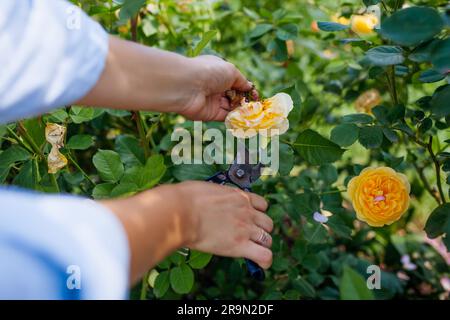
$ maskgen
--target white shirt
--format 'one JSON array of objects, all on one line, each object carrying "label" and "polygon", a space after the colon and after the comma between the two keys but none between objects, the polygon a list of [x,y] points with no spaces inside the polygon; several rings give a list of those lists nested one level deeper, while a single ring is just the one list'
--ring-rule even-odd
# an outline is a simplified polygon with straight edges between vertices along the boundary
[{"label": "white shirt", "polygon": [[[73,196],[47,195],[11,187],[0,187],[0,299],[122,299],[127,297],[129,270],[129,251],[127,237],[120,222],[107,208],[91,200]],[[108,47],[108,36],[101,26],[86,15],[78,8],[63,0],[0,0],[0,123],[7,123],[25,117],[34,116],[71,103],[84,96],[96,83],[104,68]]]}]

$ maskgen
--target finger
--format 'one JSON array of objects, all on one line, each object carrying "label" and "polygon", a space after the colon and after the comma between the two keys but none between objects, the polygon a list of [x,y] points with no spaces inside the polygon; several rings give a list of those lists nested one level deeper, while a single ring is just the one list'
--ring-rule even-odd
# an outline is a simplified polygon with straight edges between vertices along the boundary
[{"label": "finger", "polygon": [[269,233],[268,233],[263,229],[257,226],[254,226],[251,233],[250,238],[253,241],[267,248],[270,248],[272,244],[272,238]]},{"label": "finger", "polygon": [[242,256],[256,263],[263,268],[266,269],[270,267],[272,263],[272,252],[271,250],[260,245],[254,242],[249,240],[249,241],[245,243],[241,249]]},{"label": "finger", "polygon": [[266,200],[262,197],[256,194],[252,193],[248,193],[252,205],[256,210],[264,212],[267,210],[268,204]]},{"label": "finger", "polygon": [[212,105],[206,107],[213,109],[213,113],[214,113],[211,119],[213,121],[223,121],[226,117],[230,111],[231,109],[229,102],[225,97],[219,96],[218,97],[214,99]]},{"label": "finger", "polygon": [[273,222],[271,218],[265,214],[259,211],[255,211],[254,220],[255,224],[269,233],[272,232],[273,228]]},{"label": "finger", "polygon": [[253,87],[252,83],[245,78],[240,71],[236,68],[235,69],[235,75],[234,73],[235,80],[232,86],[233,89],[237,89],[237,90],[246,92],[247,91],[251,90]]}]

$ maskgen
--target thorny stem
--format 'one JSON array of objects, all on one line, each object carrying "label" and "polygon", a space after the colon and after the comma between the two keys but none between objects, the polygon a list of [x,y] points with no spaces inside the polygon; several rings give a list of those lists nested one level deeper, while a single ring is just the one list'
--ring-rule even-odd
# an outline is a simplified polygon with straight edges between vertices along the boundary
[{"label": "thorny stem", "polygon": [[[146,134],[144,126],[142,119],[141,114],[138,110],[133,112],[133,117],[135,118],[136,124],[141,142],[142,146],[143,145],[145,157],[148,158],[150,155],[149,142],[146,136]],[[137,27],[138,15],[137,15],[130,20],[131,28],[131,38],[133,42],[137,42]]]},{"label": "thorny stem", "polygon": [[70,152],[66,154],[68,159],[71,161],[71,162],[82,174],[91,184],[95,186],[96,185],[94,181],[88,176],[86,172],[82,169],[74,158],[74,156],[73,158]]},{"label": "thorny stem", "polygon": [[[420,180],[421,180],[424,187],[431,196],[435,199],[438,204],[439,206],[440,204],[440,199],[435,192],[431,187],[426,178],[423,171],[424,168],[423,167],[419,167],[414,161],[412,163],[415,169],[419,176]],[[410,152],[408,149],[408,153],[410,153]]]}]

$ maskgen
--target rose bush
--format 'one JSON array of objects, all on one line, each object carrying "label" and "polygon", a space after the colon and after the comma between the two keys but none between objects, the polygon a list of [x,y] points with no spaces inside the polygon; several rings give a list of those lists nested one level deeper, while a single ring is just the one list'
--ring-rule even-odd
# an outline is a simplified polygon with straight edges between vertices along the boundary
[{"label": "rose bush", "polygon": [[[306,4],[296,1],[242,1],[104,0],[74,1],[112,33],[125,38],[192,56],[204,53],[219,55],[236,64],[256,86],[263,99],[283,91],[292,97],[293,107],[289,113],[282,112],[280,128],[285,128],[285,115],[290,127],[280,138],[280,170],[277,176],[264,177],[253,187],[254,191],[270,200],[269,215],[276,221],[273,236],[274,262],[263,283],[257,283],[247,277],[241,260],[214,257],[200,252],[183,250],[175,252],[147,274],[130,293],[136,299],[175,298],[299,299],[448,298],[450,230],[449,178],[450,164],[450,88],[448,74],[450,69],[449,8],[445,0],[377,0],[351,1],[311,0]],[[0,127],[0,182],[48,192],[63,191],[99,199],[127,195],[164,183],[207,178],[223,166],[208,165],[172,165],[170,157],[172,132],[178,128],[193,130],[193,123],[175,115],[77,107],[65,105],[49,114]],[[53,152],[52,140],[46,141],[45,127],[53,122],[66,129],[66,139]],[[369,290],[365,285],[369,264],[381,267],[381,289]],[[56,151],[60,152],[57,169],[48,172]],[[204,123],[204,127],[225,130],[224,123]],[[264,105],[253,105],[256,116],[261,116]],[[229,115],[237,124],[240,119],[239,110]],[[377,14],[374,5],[379,9],[380,18],[376,21],[368,15]]]}]

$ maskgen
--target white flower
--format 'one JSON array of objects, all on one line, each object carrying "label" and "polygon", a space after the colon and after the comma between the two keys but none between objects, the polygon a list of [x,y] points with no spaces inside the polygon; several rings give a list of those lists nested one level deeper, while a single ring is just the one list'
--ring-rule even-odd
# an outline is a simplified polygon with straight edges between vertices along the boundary
[{"label": "white flower", "polygon": [[326,223],[328,221],[328,217],[324,215],[319,212],[315,211],[313,215],[313,219],[317,222],[322,223]]},{"label": "white flower", "polygon": [[411,262],[410,257],[408,254],[406,254],[401,257],[401,261],[404,269],[407,270],[411,271],[416,269],[417,267],[418,266]]},{"label": "white flower", "polygon": [[225,124],[228,129],[232,130],[232,134],[239,138],[249,138],[259,133],[264,136],[269,136],[280,135],[286,132],[289,127],[289,122],[287,118],[289,113],[293,107],[293,102],[291,97],[285,93],[278,93],[272,97],[261,101],[257,101],[245,102],[245,100],[241,101],[241,106],[230,112],[225,119]]}]

